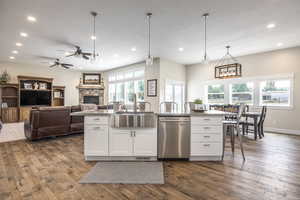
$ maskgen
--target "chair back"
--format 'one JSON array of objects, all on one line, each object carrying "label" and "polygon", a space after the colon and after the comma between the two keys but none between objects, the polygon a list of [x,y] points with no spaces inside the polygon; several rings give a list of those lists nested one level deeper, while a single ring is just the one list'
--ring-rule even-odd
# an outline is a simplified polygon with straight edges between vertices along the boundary
[{"label": "chair back", "polygon": [[260,124],[262,125],[263,124],[266,117],[267,108],[268,107],[264,106],[263,105],[260,118],[259,123]]},{"label": "chair back", "polygon": [[237,121],[239,124],[239,120],[240,121],[242,117],[245,112],[246,106],[245,104],[241,103],[239,106],[238,112],[237,115]]}]

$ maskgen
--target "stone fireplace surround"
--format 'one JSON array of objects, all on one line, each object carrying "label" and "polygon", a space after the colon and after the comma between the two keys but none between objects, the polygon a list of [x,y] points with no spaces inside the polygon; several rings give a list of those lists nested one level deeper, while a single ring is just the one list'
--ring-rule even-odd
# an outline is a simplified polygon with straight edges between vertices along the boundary
[{"label": "stone fireplace surround", "polygon": [[79,90],[79,102],[80,104],[84,104],[84,96],[98,96],[99,98],[99,105],[103,105],[104,103],[104,88],[102,86],[86,85],[80,85],[76,88]]}]

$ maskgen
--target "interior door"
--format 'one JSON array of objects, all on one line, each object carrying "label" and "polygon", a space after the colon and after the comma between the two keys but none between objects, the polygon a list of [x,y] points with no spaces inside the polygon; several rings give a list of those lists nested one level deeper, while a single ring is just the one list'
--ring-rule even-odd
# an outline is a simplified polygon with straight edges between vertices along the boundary
[{"label": "interior door", "polygon": [[134,142],[134,156],[157,156],[157,138],[156,129],[143,129],[139,130],[135,130],[133,135],[135,136],[133,138]]},{"label": "interior door", "polygon": [[114,128],[110,129],[109,140],[109,152],[110,156],[132,156],[133,154],[133,143],[132,134],[131,130],[113,129]]}]

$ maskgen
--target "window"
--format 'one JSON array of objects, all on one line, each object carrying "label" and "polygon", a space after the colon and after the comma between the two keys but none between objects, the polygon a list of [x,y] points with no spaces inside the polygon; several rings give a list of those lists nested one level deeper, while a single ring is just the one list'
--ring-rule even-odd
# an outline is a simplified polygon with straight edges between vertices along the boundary
[{"label": "window", "polygon": [[184,88],[185,86],[183,82],[173,81],[168,81],[166,82],[165,91],[165,101],[169,101],[176,102],[178,106],[178,111],[181,112],[183,111],[184,107],[184,101],[185,97]]},{"label": "window", "polygon": [[123,71],[111,72],[113,73],[109,74],[108,81],[109,82],[108,93],[109,102],[118,101],[124,102],[126,104],[132,104],[133,102],[133,94],[137,94],[137,101],[143,101],[144,99],[144,69],[134,69]]},{"label": "window", "polygon": [[207,100],[208,104],[223,104],[224,102],[224,85],[222,84],[216,84],[214,85],[208,85],[207,88]]},{"label": "window", "polygon": [[289,106],[290,104],[290,95],[291,81],[289,80],[270,80],[266,81],[262,81],[260,84],[260,105],[277,106]]},{"label": "window", "polygon": [[233,104],[244,103],[249,105],[253,105],[253,82],[248,82],[246,83],[238,83],[230,84],[230,103]]}]

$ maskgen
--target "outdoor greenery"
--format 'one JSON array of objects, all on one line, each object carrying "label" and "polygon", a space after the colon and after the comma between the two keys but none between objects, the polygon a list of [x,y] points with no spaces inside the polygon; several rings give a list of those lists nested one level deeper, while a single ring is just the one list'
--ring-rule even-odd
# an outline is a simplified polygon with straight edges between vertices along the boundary
[{"label": "outdoor greenery", "polygon": [[194,102],[194,104],[203,104],[203,101],[200,99],[195,99]]},{"label": "outdoor greenery", "polygon": [[208,88],[208,93],[223,93],[224,91],[224,85],[209,85]]}]

